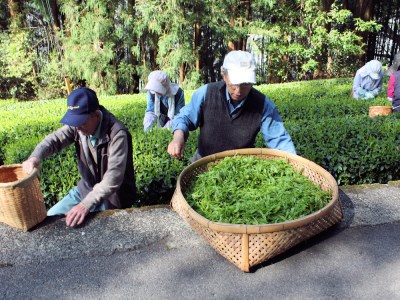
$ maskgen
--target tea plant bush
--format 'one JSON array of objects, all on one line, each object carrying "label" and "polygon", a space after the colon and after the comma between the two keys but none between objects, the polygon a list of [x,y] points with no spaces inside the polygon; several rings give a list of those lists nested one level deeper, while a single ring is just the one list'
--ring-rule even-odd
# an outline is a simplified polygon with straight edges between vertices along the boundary
[{"label": "tea plant bush", "polygon": [[[265,93],[277,106],[287,129],[293,140],[298,154],[317,163],[330,172],[336,179],[339,185],[367,183],[383,183],[399,179],[400,121],[400,114],[393,114],[387,117],[368,117],[369,105],[388,105],[386,98],[387,78],[382,92],[377,99],[364,101],[352,99],[350,95],[352,78],[342,79],[320,80],[256,86],[256,88]],[[157,129],[145,134],[142,123],[146,104],[145,94],[135,94],[104,97],[100,96],[100,103],[118,117],[130,129],[133,139],[134,165],[139,198],[137,205],[149,205],[169,202],[175,187],[177,178],[184,167],[188,165],[196,147],[198,132],[192,132],[186,144],[185,157],[181,160],[171,159],[167,153],[167,147],[172,137],[169,131]],[[60,127],[59,121],[65,113],[65,99],[46,100],[25,102],[0,101],[0,164],[20,163],[27,158],[37,143],[47,134]],[[46,203],[49,207],[60,200],[79,179],[73,146],[42,162],[40,180]],[[260,134],[256,143],[256,147],[265,147]],[[188,103],[193,91],[185,91],[185,98]]]}]

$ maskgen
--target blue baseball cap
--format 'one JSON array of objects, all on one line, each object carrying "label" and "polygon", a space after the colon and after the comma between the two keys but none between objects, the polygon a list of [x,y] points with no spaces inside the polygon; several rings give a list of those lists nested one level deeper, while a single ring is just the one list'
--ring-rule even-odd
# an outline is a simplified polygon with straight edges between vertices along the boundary
[{"label": "blue baseball cap", "polygon": [[83,87],[73,90],[67,98],[67,111],[63,118],[61,119],[60,123],[65,124],[71,126],[78,127],[84,123],[89,118],[91,113],[95,111],[99,108],[99,102],[96,94],[93,90]]}]

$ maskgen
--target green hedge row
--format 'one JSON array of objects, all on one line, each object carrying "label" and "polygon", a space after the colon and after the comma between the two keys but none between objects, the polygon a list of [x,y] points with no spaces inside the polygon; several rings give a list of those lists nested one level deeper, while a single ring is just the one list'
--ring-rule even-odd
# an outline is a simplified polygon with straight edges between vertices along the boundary
[{"label": "green hedge row", "polygon": [[[319,164],[333,175],[340,185],[367,183],[386,183],[391,180],[399,180],[400,114],[393,114],[387,117],[368,117],[369,105],[388,105],[386,98],[386,79],[384,89],[378,99],[365,101],[356,101],[350,97],[351,79],[320,80],[282,84],[258,86],[278,107],[285,125],[295,144],[298,154]],[[116,115],[129,129],[133,137],[134,164],[139,198],[137,205],[149,205],[169,202],[175,187],[176,180],[183,168],[189,164],[196,146],[198,132],[191,133],[186,146],[185,157],[181,160],[171,159],[166,150],[172,136],[168,130],[156,129],[149,133],[143,133],[142,121],[146,105],[145,94],[107,97],[100,97],[100,103]],[[60,126],[59,122],[65,111],[65,98],[50,101],[18,102],[7,100],[0,101],[0,164],[19,163],[26,159],[37,143],[46,135]],[[42,165],[40,180],[46,203],[49,207],[60,200],[79,179],[73,146],[44,161]],[[256,147],[265,147],[260,134],[257,139]],[[191,91],[186,91],[186,102],[190,101]]]}]

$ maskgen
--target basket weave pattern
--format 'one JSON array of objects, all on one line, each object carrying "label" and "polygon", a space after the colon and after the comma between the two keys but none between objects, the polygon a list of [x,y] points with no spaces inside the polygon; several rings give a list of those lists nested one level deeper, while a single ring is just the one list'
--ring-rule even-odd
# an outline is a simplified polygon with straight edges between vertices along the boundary
[{"label": "basket weave pattern", "polygon": [[14,165],[0,166],[0,222],[4,223],[10,226],[26,231],[43,221],[46,217],[46,210],[36,170],[30,174],[24,172],[21,165],[16,164]]},{"label": "basket weave pattern", "polygon": [[[329,173],[314,163],[301,157],[286,153],[278,150],[264,149],[241,149],[232,151],[226,151],[200,159],[183,170],[178,179],[177,186],[171,202],[172,208],[200,235],[219,253],[243,271],[249,272],[250,268],[286,251],[301,242],[323,231],[342,220],[343,216],[342,208],[339,201],[337,183]],[[275,224],[255,225],[218,223],[206,219],[193,210],[184,198],[184,194],[190,183],[198,175],[207,171],[209,166],[217,163],[225,157],[236,155],[250,155],[265,159],[285,159],[296,169],[300,171],[314,183],[320,185],[323,190],[332,191],[332,199],[326,207],[308,216],[292,221]]]},{"label": "basket weave pattern", "polygon": [[386,116],[391,114],[392,112],[392,107],[390,106],[370,106],[369,109],[369,115],[370,117],[379,116]]}]

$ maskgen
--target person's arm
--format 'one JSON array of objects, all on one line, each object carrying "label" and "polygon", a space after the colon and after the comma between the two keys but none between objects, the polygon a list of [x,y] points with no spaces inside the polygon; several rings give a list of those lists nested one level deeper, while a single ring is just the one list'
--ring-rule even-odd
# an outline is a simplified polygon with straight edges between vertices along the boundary
[{"label": "person's arm", "polygon": [[194,130],[198,127],[199,123],[199,119],[201,108],[204,102],[207,86],[206,84],[195,91],[193,94],[190,102],[180,110],[180,113],[176,115],[172,123],[172,132],[175,132],[175,130],[182,130],[185,135],[185,139],[186,139],[190,131]]},{"label": "person's arm", "polygon": [[190,103],[187,105],[183,106],[179,113],[174,118],[172,122],[172,127],[173,139],[168,146],[167,151],[172,157],[179,158],[183,157],[184,147],[184,143],[187,139],[190,130],[194,130],[198,127],[199,123],[199,118],[202,106],[204,102],[207,88],[207,85],[203,85],[193,93]]},{"label": "person's arm", "polygon": [[394,74],[391,74],[389,79],[388,86],[388,98],[392,98],[391,99],[394,97],[394,93],[395,79]]},{"label": "person's arm", "polygon": [[147,92],[147,106],[145,111],[145,115],[143,121],[143,126],[144,132],[146,132],[153,127],[154,123],[156,123],[157,119],[156,115],[154,113],[154,102],[151,96],[151,92]]},{"label": "person's arm", "polygon": [[30,156],[26,161],[22,162],[22,167],[25,172],[29,174],[33,172],[34,169],[39,169],[40,167],[41,160],[39,158],[32,156]]},{"label": "person's arm", "polygon": [[150,112],[146,112],[144,117],[143,124],[144,132],[148,132],[147,131],[152,129],[153,125],[157,122],[157,117],[153,111],[148,111]]},{"label": "person's arm", "polygon": [[265,142],[269,148],[281,150],[294,154],[297,154],[292,140],[285,128],[276,106],[266,97],[264,106],[262,120],[261,129]]},{"label": "person's arm", "polygon": [[22,163],[22,166],[26,173],[31,173],[34,168],[40,168],[40,162],[51,155],[60,151],[68,146],[74,142],[74,128],[66,125],[65,125],[60,128],[54,132],[46,136],[35,148],[27,160]]},{"label": "person's arm", "polygon": [[362,83],[362,79],[358,72],[358,70],[354,78],[353,83],[353,88],[352,86],[353,92],[353,97],[357,99],[361,96],[362,97],[364,96],[366,91],[361,87]]},{"label": "person's arm", "polygon": [[173,136],[173,140],[169,143],[167,151],[172,157],[177,158],[179,159],[183,157],[184,153],[185,139],[184,133],[183,131],[179,129],[174,131]]}]

